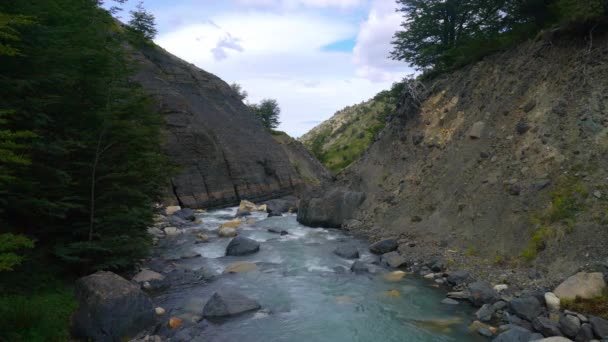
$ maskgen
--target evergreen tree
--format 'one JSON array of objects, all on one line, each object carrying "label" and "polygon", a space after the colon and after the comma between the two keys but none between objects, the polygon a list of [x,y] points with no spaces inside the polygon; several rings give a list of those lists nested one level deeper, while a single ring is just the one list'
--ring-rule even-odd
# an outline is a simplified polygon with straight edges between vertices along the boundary
[{"label": "evergreen tree", "polygon": [[143,6],[143,2],[139,2],[137,6],[135,11],[130,11],[131,17],[129,22],[129,26],[134,30],[142,35],[146,39],[151,40],[155,38],[158,32],[156,28],[155,20],[155,16],[147,11]]},{"label": "evergreen tree", "polygon": [[250,108],[256,116],[262,123],[267,129],[273,129],[277,128],[280,123],[279,118],[281,111],[277,101],[274,99],[264,99],[258,104],[250,105]]}]

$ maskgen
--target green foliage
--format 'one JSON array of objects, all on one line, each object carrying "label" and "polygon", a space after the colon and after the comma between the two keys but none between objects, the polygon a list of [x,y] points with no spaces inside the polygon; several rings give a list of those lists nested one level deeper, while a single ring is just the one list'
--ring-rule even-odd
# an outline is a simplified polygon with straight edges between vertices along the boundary
[{"label": "green foliage", "polygon": [[17,28],[21,26],[25,26],[33,24],[32,18],[24,15],[4,13],[0,12],[0,55],[11,56],[15,56],[20,55],[19,50],[12,45],[20,40],[20,35]]},{"label": "green foliage", "polygon": [[232,83],[231,85],[230,83],[230,87],[241,101],[244,101],[248,96],[247,90],[246,92],[241,85],[236,83]]},{"label": "green foliage", "polygon": [[17,254],[18,251],[24,249],[30,249],[34,247],[34,242],[30,239],[22,235],[16,235],[9,233],[0,234],[0,272],[5,271],[12,271],[14,268],[22,263],[24,256]]},{"label": "green foliage", "polygon": [[582,312],[587,314],[597,316],[608,320],[608,290],[604,290],[602,295],[594,298],[584,299],[585,298],[576,297],[574,300],[562,299],[561,303],[561,307],[567,310],[578,312]]},{"label": "green foliage", "polygon": [[104,268],[119,269],[128,267],[146,255],[149,244],[146,228],[152,221],[152,205],[160,196],[169,172],[166,159],[160,150],[162,120],[140,88],[130,80],[133,67],[123,48],[126,38],[107,11],[97,8],[97,1],[63,0],[50,0],[41,2],[22,1],[0,4],[0,12],[12,17],[34,18],[35,24],[18,26],[15,33],[19,40],[13,40],[11,46],[21,55],[0,55],[0,86],[3,90],[0,107],[3,111],[0,133],[0,187],[3,211],[0,215],[0,223],[10,232],[23,233],[36,239],[38,248],[52,251],[65,265],[84,272]]},{"label": "green foliage", "polygon": [[147,11],[144,7],[141,1],[137,4],[136,10],[130,12],[131,18],[129,22],[129,27],[138,33],[147,40],[151,40],[155,38],[158,32],[156,28],[155,20],[155,16]]},{"label": "green foliage", "polygon": [[69,329],[70,316],[77,306],[71,290],[63,289],[55,292],[47,292],[28,295],[10,295],[0,297],[0,340],[18,342],[59,342],[68,341],[70,336]]},{"label": "green foliage", "polygon": [[393,59],[406,61],[421,70],[434,73],[459,67],[475,61],[489,54],[535,36],[538,31],[557,24],[597,21],[601,21],[608,13],[608,2],[604,0],[590,0],[586,1],[572,0],[398,0],[399,10],[404,13],[403,29],[395,34],[393,42],[394,48],[391,54]]},{"label": "green foliage", "polygon": [[262,123],[266,128],[271,130],[277,128],[280,123],[279,118],[281,110],[276,99],[264,99],[258,104],[254,104],[248,105],[254,114]]}]

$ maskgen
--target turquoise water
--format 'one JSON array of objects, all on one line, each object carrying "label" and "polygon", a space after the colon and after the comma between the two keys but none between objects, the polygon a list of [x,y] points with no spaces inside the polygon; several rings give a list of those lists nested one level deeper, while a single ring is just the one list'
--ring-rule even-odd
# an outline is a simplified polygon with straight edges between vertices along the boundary
[{"label": "turquoise water", "polygon": [[[195,251],[203,257],[177,261],[170,266],[197,272],[218,275],[211,281],[195,281],[177,284],[154,297],[155,304],[165,308],[170,316],[182,317],[187,334],[194,341],[421,341],[482,341],[479,336],[470,334],[467,330],[473,310],[466,304],[452,306],[439,303],[445,296],[445,291],[433,287],[431,283],[408,274],[401,281],[389,282],[382,277],[387,270],[380,270],[375,274],[352,274],[349,269],[353,261],[343,259],[331,253],[339,244],[353,244],[358,247],[363,261],[373,262],[378,258],[367,251],[367,243],[348,236],[337,230],[305,227],[297,223],[295,215],[267,218],[265,214],[257,213],[249,217],[249,223],[238,228],[239,234],[261,242],[260,253],[239,257],[224,257],[224,251],[231,238],[217,238],[215,231],[219,225],[235,215],[236,207],[198,215],[204,222],[194,229],[201,229],[213,239],[210,243],[194,244],[196,234],[187,233],[167,241],[160,251],[165,258]],[[206,301],[217,289],[235,289],[260,303],[262,310],[216,322],[198,321]],[[249,261],[257,264],[258,270],[236,274],[222,274],[225,267],[237,261]],[[289,231],[289,235],[281,236],[267,232],[267,228],[278,228]],[[161,335],[172,336],[179,332],[163,328]]]}]

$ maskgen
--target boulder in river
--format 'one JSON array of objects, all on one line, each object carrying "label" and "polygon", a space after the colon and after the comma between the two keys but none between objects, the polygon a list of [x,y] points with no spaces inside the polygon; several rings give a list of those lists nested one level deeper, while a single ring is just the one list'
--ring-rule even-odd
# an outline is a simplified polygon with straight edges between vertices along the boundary
[{"label": "boulder in river", "polygon": [[267,205],[263,204],[261,205],[257,205],[254,203],[247,200],[241,200],[240,204],[239,205],[238,211],[245,212],[250,212],[255,211],[266,212],[267,210]]},{"label": "boulder in river", "polygon": [[255,263],[243,261],[239,261],[227,266],[223,273],[242,273],[252,271],[257,269],[257,267]]},{"label": "boulder in river", "polygon": [[135,336],[155,323],[155,312],[150,298],[134,284],[111,272],[98,272],[80,279],[76,282],[75,289],[76,298],[79,304],[78,308],[72,317],[73,334],[77,337],[87,340],[102,341],[121,341]]},{"label": "boulder in river", "polygon": [[218,236],[223,237],[235,237],[238,235],[236,230],[235,228],[227,227],[221,227],[218,232]]},{"label": "boulder in river", "polygon": [[290,208],[296,207],[297,198],[293,196],[289,196],[281,198],[270,200],[263,203],[267,205],[267,209],[269,217],[276,216],[280,216],[284,213],[288,212]]},{"label": "boulder in river", "polygon": [[141,283],[153,281],[160,281],[164,280],[164,276],[161,274],[156,272],[149,269],[144,268],[131,279],[137,283]]},{"label": "boulder in river", "polygon": [[391,252],[397,250],[398,246],[398,244],[397,240],[393,239],[385,239],[372,244],[369,248],[370,252],[371,252],[375,254],[383,254]]},{"label": "boulder in river", "polygon": [[396,251],[391,251],[393,252],[386,253],[382,255],[381,260],[384,263],[388,266],[392,268],[398,268],[406,265],[406,260]]},{"label": "boulder in river", "polygon": [[316,227],[339,228],[348,220],[355,218],[358,209],[365,199],[365,193],[361,192],[334,190],[325,195],[321,198],[302,199],[298,210],[297,221],[306,226]]},{"label": "boulder in river", "polygon": [[580,272],[568,278],[557,287],[554,292],[556,296],[562,299],[575,299],[576,297],[585,298],[592,298],[600,296],[606,287],[606,283],[603,274],[599,272],[592,273]]},{"label": "boulder in river", "polygon": [[261,307],[258,302],[243,295],[237,292],[229,290],[220,290],[211,297],[204,307],[203,312],[203,317],[210,318],[225,317],[260,309]]},{"label": "boulder in river", "polygon": [[350,245],[341,245],[337,247],[336,247],[333,253],[343,258],[348,259],[357,259],[360,257],[358,249],[354,246]]},{"label": "boulder in river", "polygon": [[174,214],[176,212],[182,209],[181,208],[180,206],[167,206],[165,209],[165,215],[169,216]]},{"label": "boulder in river", "polygon": [[239,219],[233,219],[235,220],[228,221],[220,225],[220,228],[237,228],[244,222]]},{"label": "boulder in river", "polygon": [[183,208],[185,209],[182,209],[173,213],[173,216],[178,217],[181,219],[188,221],[195,221],[195,219],[196,219],[194,210],[187,208]]},{"label": "boulder in river", "polygon": [[236,236],[238,237],[233,238],[229,244],[226,249],[226,256],[236,256],[252,254],[258,252],[260,248],[260,244],[258,242],[251,239],[240,236]]},{"label": "boulder in river", "polygon": [[290,233],[285,230],[281,230],[274,228],[268,228],[267,231],[274,234],[280,234],[282,236],[287,235]]},{"label": "boulder in river", "polygon": [[369,266],[365,263],[361,261],[357,260],[351,266],[351,271],[355,273],[365,273],[369,272]]}]

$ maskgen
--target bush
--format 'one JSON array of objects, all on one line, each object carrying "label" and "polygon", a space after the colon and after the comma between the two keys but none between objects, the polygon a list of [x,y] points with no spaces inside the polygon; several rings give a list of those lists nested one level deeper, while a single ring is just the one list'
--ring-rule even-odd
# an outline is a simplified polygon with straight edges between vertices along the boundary
[{"label": "bush", "polygon": [[602,296],[597,297],[589,299],[585,299],[578,297],[573,300],[562,300],[561,304],[563,308],[569,310],[577,312],[581,312],[592,315],[601,317],[608,320],[608,290],[605,290]]}]

